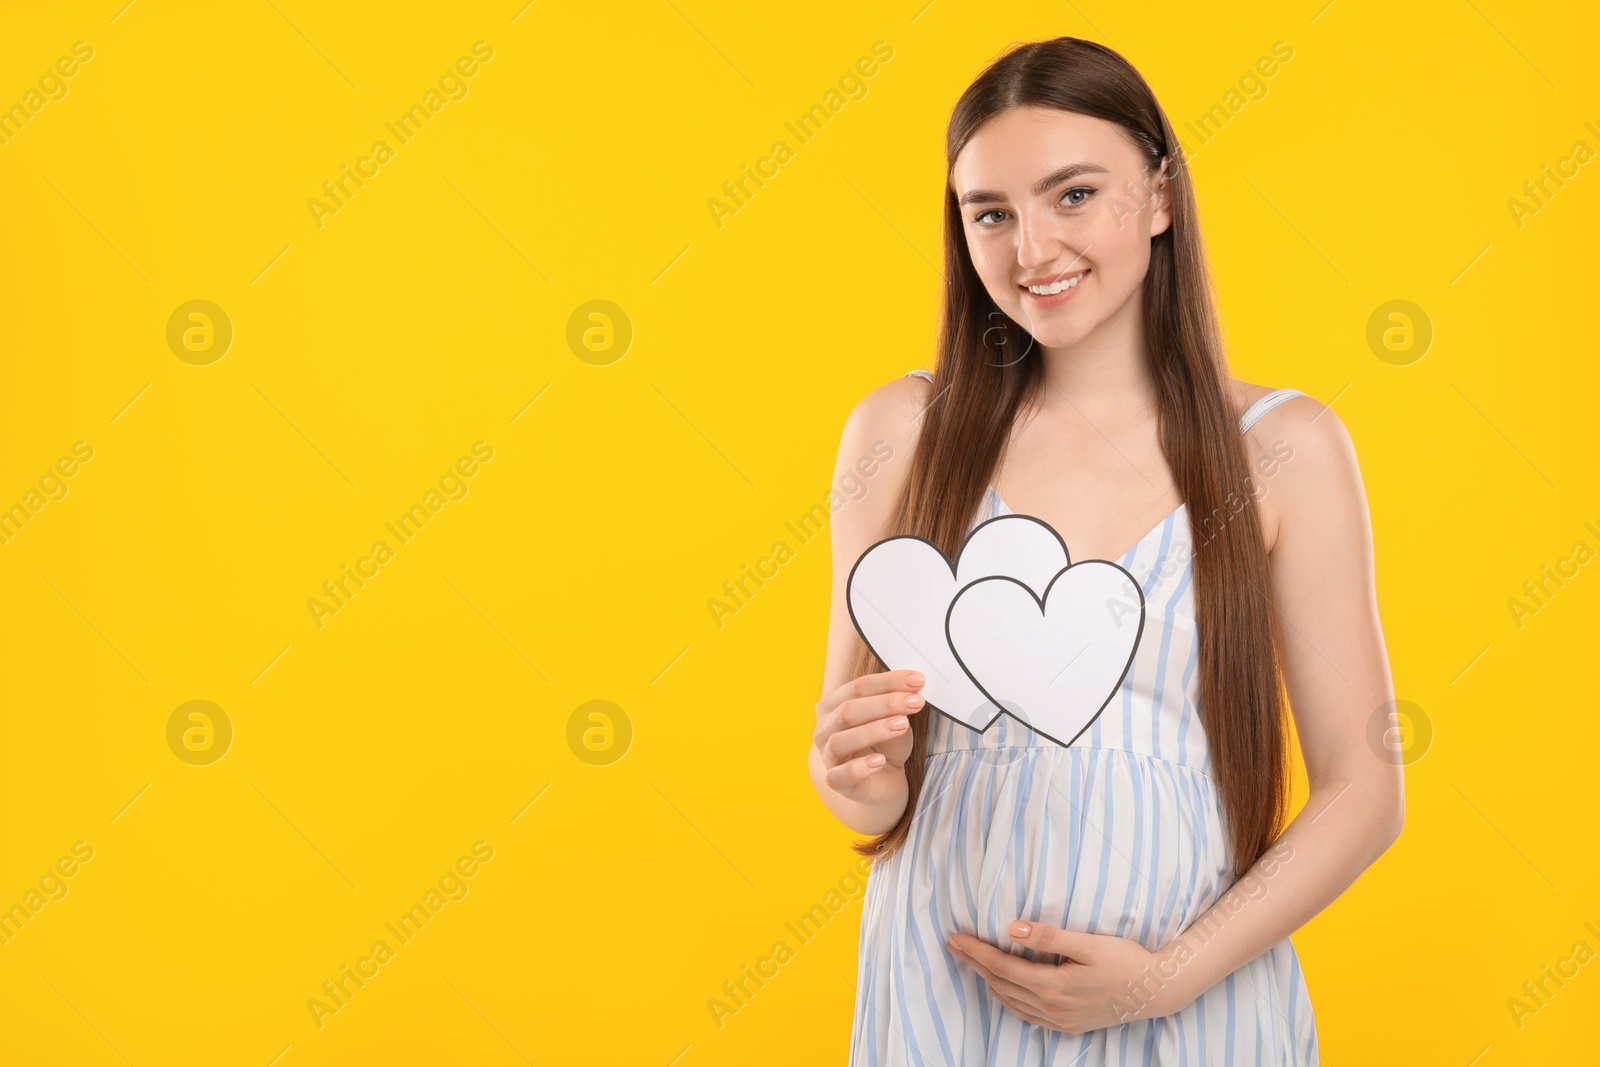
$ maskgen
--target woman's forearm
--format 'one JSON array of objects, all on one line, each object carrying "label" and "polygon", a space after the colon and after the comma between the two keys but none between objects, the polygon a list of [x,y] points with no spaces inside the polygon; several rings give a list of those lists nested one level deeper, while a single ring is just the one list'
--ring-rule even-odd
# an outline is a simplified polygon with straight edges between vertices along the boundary
[{"label": "woman's forearm", "polygon": [[1280,837],[1210,909],[1157,953],[1159,982],[1178,981],[1186,1003],[1289,936],[1336,899],[1397,838],[1404,813],[1384,780],[1374,778],[1334,781],[1313,789],[1307,803]]}]

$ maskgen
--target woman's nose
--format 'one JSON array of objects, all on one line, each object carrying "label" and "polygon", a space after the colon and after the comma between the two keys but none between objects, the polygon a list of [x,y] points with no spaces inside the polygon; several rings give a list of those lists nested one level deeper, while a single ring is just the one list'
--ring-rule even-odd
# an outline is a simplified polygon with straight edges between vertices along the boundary
[{"label": "woman's nose", "polygon": [[1069,260],[1082,251],[1070,246],[1066,235],[1062,232],[1065,224],[1060,220],[1045,216],[1019,217],[1018,231],[1019,239],[1017,254],[1019,265],[1028,271]]}]

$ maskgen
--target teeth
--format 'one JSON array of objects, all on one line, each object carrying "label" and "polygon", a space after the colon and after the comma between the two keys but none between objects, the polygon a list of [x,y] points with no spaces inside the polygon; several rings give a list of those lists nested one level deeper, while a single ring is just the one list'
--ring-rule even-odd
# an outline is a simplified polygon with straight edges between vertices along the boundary
[{"label": "teeth", "polygon": [[1044,296],[1053,295],[1075,287],[1084,275],[1080,274],[1066,280],[1049,285],[1028,287],[1029,291],[1037,295]]}]

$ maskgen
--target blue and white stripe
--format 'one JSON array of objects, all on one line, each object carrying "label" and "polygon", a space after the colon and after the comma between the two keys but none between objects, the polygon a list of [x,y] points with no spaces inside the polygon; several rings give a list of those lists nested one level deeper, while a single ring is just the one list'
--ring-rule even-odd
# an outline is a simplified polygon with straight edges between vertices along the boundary
[{"label": "blue and white stripe", "polygon": [[[857,999],[849,1063],[852,1067],[1102,1065],[1307,1065],[1319,1063],[1315,1021],[1297,956],[1288,938],[1240,968],[1173,1015],[1072,1035],[1029,1023],[1003,1007],[972,968],[944,949],[946,936],[959,930],[1034,960],[1038,955],[1011,943],[1004,926],[1021,917],[1071,929],[1131,938],[1154,950],[1194,923],[1233,883],[1228,871],[1225,824],[1199,712],[1198,660],[1187,510],[1179,506],[1118,560],[1145,588],[1146,623],[1129,675],[1099,718],[1072,746],[1062,747],[1005,714],[983,735],[941,714],[932,715],[924,783],[905,845],[871,873],[863,903]],[[1261,411],[1296,391],[1281,390],[1260,399],[1240,422],[1244,430]],[[973,524],[1010,511],[991,489]]]}]

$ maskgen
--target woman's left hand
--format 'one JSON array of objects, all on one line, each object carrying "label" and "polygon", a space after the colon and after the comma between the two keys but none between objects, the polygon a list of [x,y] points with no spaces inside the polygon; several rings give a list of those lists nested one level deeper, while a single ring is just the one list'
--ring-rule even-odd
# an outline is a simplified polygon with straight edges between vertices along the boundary
[{"label": "woman's left hand", "polygon": [[985,979],[990,990],[1006,1007],[1030,1022],[1074,1035],[1131,1021],[1169,1015],[1190,1004],[1198,994],[1186,989],[1183,972],[1169,950],[1149,951],[1138,942],[1121,937],[1062,930],[1039,922],[1012,922],[1007,934],[1017,943],[1031,949],[1069,958],[1061,964],[1039,963],[1002,950],[964,932],[953,935],[946,943],[957,959],[973,967]]}]

